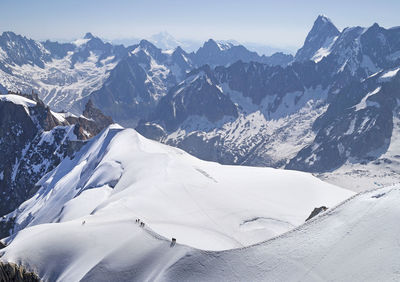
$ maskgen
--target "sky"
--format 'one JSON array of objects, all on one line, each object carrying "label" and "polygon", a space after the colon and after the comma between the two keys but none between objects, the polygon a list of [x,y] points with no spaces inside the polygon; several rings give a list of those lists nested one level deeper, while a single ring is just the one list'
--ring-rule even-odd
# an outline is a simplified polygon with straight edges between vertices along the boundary
[{"label": "sky", "polygon": [[179,39],[187,39],[203,41],[212,38],[219,40],[229,40],[234,39],[240,42],[251,42],[284,48],[300,48],[315,19],[321,14],[327,15],[340,30],[348,26],[369,26],[376,22],[385,27],[391,27],[400,25],[398,14],[400,10],[400,0],[394,0],[280,0],[199,0],[195,1],[187,0],[65,0],[0,0],[0,32],[11,31],[38,40],[49,39],[67,41],[82,37],[88,31],[102,38],[110,39],[137,38],[146,38],[155,33],[166,31]]}]

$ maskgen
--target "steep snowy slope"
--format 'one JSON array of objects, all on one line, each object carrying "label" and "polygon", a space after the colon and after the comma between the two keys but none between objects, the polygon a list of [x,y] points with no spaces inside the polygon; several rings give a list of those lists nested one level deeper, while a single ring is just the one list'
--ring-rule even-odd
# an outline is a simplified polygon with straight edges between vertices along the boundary
[{"label": "steep snowy slope", "polygon": [[[57,113],[52,111],[39,100],[36,95],[22,95],[9,94],[0,96],[0,217],[12,211],[36,192],[39,187],[35,186],[36,182],[60,163],[67,155],[71,155],[82,146],[84,140],[92,137],[114,121],[103,115],[91,103],[87,104],[82,116],[77,117],[67,113]],[[0,218],[0,237],[7,236],[9,227]]]},{"label": "steep snowy slope", "polygon": [[203,251],[179,244],[170,249],[170,241],[161,237],[148,228],[141,228],[130,218],[116,220],[115,216],[102,217],[95,215],[86,218],[86,223],[82,225],[81,220],[77,220],[55,224],[38,225],[24,230],[18,234],[10,245],[0,252],[4,254],[1,260],[21,263],[31,269],[35,269],[43,279],[65,281],[142,281],[146,280],[165,281],[396,281],[398,277],[398,262],[400,258],[398,249],[399,217],[399,209],[400,186],[393,186],[357,195],[318,217],[293,230],[273,239],[248,247],[222,251]]},{"label": "steep snowy slope", "polygon": [[123,129],[112,126],[91,141],[71,160],[67,158],[52,172],[46,175],[38,184],[42,187],[33,197],[24,203],[13,213],[7,216],[15,219],[15,231],[38,224],[70,221],[76,219],[80,222],[100,218],[128,219],[129,225],[138,217],[160,234],[167,237],[177,236],[180,242],[203,249],[226,249],[245,246],[270,238],[301,224],[315,207],[324,205],[330,207],[350,196],[351,192],[323,182],[306,173],[265,168],[226,166],[199,160],[180,150],[146,139],[131,129]]}]

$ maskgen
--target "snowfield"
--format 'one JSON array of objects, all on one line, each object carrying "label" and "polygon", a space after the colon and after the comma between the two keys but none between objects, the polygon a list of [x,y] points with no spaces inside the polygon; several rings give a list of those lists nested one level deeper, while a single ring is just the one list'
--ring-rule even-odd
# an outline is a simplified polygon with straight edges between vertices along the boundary
[{"label": "snowfield", "polygon": [[[168,264],[174,262],[171,255],[177,259],[194,248],[212,251],[240,248],[267,240],[302,224],[314,208],[324,205],[331,208],[355,193],[321,181],[307,173],[266,168],[227,166],[199,160],[180,150],[146,139],[133,130],[113,125],[93,139],[71,160],[67,158],[54,170],[37,183],[42,186],[36,195],[24,203],[11,215],[16,217],[17,229],[23,230],[6,240],[10,246],[5,249],[4,260],[17,262],[33,268],[46,280],[78,281],[94,267],[114,256],[120,257],[111,266],[123,268],[135,262],[159,264],[161,268],[155,268],[153,274],[157,274]],[[177,242],[191,247],[169,248],[169,244],[164,238],[177,238]],[[140,218],[146,225],[142,228],[134,221]]]}]

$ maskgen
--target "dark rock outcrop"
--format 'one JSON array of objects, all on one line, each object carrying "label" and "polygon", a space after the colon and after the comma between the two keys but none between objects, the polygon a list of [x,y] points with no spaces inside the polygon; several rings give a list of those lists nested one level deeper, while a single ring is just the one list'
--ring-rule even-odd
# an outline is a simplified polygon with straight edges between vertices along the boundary
[{"label": "dark rock outcrop", "polygon": [[6,263],[0,262],[0,282],[37,282],[41,281],[40,279],[35,273],[27,271],[24,267],[11,263]]},{"label": "dark rock outcrop", "polygon": [[327,210],[328,208],[325,206],[320,206],[322,207],[314,208],[314,209],[309,216],[305,221],[307,221],[321,213]]},{"label": "dark rock outcrop", "polygon": [[[26,98],[30,98],[32,106],[26,106],[8,101],[0,101],[0,202],[0,217],[12,211],[37,191],[35,184],[42,176],[58,165],[61,160],[68,156],[72,156],[83,144],[85,140],[94,136],[107,126],[112,123],[112,119],[103,115],[91,104],[87,105],[85,113],[89,117],[76,117],[72,116],[61,119],[55,116],[47,106],[34,95],[22,95]],[[0,237],[8,235],[9,223],[0,220]]]}]

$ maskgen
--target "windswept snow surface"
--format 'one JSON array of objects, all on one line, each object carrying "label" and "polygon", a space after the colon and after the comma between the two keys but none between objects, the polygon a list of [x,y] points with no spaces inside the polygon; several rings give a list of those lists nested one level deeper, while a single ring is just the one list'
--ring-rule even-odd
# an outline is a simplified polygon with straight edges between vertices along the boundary
[{"label": "windswept snow surface", "polygon": [[5,251],[4,259],[20,263],[35,268],[42,277],[49,280],[78,281],[94,267],[112,258],[111,266],[122,269],[136,263],[153,265],[154,269],[146,279],[155,279],[157,274],[191,249],[187,247],[169,248],[169,243],[143,228],[139,228],[135,221],[138,217],[153,231],[167,238],[176,237],[179,243],[206,250],[224,250],[252,245],[281,234],[303,223],[314,208],[324,205],[331,207],[351,196],[354,193],[323,182],[307,173],[266,168],[228,166],[202,161],[180,150],[146,139],[131,129],[123,129],[115,125],[108,128],[82,148],[73,160],[66,159],[52,172],[47,174],[38,184],[43,186],[34,197],[22,204],[14,214],[19,229],[26,228],[7,240],[10,245]]}]

